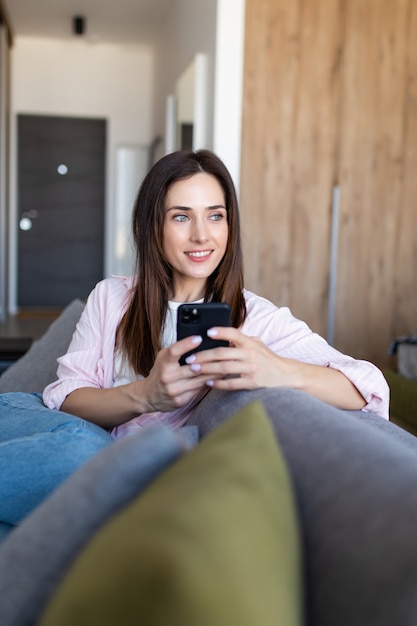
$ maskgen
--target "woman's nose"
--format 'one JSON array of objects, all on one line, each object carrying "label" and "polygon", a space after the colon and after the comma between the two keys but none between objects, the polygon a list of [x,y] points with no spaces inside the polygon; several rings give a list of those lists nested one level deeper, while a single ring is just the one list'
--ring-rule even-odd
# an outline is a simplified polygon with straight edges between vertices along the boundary
[{"label": "woman's nose", "polygon": [[204,221],[200,220],[196,220],[193,224],[191,236],[193,241],[200,242],[208,240],[208,236],[207,225]]}]

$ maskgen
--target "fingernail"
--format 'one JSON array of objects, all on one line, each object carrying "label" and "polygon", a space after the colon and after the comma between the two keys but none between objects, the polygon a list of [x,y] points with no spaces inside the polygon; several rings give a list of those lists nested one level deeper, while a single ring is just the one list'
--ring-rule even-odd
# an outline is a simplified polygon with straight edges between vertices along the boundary
[{"label": "fingernail", "polygon": [[218,331],[214,329],[211,329],[207,330],[207,335],[210,337],[216,337],[218,335]]},{"label": "fingernail", "polygon": [[190,354],[185,360],[186,363],[189,364],[193,363],[196,359],[196,356],[194,354]]},{"label": "fingernail", "polygon": [[194,336],[192,339],[192,343],[196,345],[197,344],[201,343],[202,341],[202,337],[200,336]]},{"label": "fingernail", "polygon": [[210,387],[213,387],[214,383],[214,381],[212,380],[208,380],[207,382],[206,380],[206,385]]},{"label": "fingernail", "polygon": [[190,369],[194,372],[199,372],[201,369],[201,365],[197,363],[192,365],[191,364]]}]

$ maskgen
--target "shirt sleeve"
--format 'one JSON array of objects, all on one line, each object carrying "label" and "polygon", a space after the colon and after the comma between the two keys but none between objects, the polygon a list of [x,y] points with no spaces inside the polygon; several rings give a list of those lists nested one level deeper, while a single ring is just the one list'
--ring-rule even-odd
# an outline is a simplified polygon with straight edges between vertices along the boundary
[{"label": "shirt sleeve", "polygon": [[67,395],[76,389],[86,387],[103,388],[112,386],[114,348],[117,325],[120,320],[127,289],[120,280],[112,278],[100,282],[89,295],[85,308],[78,322],[66,354],[58,358],[57,380],[46,387],[43,392],[43,400],[46,406],[53,409],[60,409]]},{"label": "shirt sleeve", "polygon": [[308,363],[329,367],[341,371],[357,388],[365,400],[366,404],[362,410],[376,413],[387,420],[389,416],[389,387],[381,371],[374,365],[368,361],[355,359],[338,351],[327,343],[325,339],[310,329],[306,323],[294,317],[287,307],[277,307],[272,303],[249,292],[247,299],[248,316],[241,330],[246,334],[258,336],[272,350],[278,355]]}]

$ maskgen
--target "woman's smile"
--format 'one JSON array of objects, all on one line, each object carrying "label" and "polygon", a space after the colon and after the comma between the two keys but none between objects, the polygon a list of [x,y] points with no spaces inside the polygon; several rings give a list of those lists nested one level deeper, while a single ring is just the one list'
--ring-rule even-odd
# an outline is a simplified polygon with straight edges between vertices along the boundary
[{"label": "woman's smile", "polygon": [[188,251],[185,253],[192,261],[197,262],[203,262],[207,260],[211,254],[213,250],[206,250],[204,251]]}]

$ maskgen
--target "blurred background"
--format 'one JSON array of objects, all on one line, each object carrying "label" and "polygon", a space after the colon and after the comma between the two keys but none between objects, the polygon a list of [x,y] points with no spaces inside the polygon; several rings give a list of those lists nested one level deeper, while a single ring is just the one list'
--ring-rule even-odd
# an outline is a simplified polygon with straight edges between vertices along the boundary
[{"label": "blurred background", "polygon": [[384,366],[389,362],[388,347],[396,336],[417,332],[417,299],[414,280],[417,260],[417,0],[131,0],[107,1],[0,0],[1,15],[0,264],[0,316],[4,320],[25,312],[60,310],[75,297],[85,298],[97,280],[110,274],[130,274],[132,261],[129,227],[133,198],[146,171],[155,160],[178,147],[212,148],[222,157],[232,173],[240,196],[247,287],[292,311],[341,350]]}]

